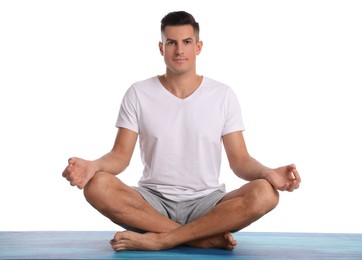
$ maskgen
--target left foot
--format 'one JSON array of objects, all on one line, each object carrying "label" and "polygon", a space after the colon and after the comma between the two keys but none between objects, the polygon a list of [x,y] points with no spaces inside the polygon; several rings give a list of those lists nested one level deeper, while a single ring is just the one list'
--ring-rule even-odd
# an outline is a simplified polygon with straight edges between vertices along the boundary
[{"label": "left foot", "polygon": [[114,237],[110,242],[111,246],[112,246],[113,250],[118,251],[132,250],[153,251],[161,250],[171,248],[162,244],[160,240],[160,234],[154,233],[146,233],[142,234],[130,231],[124,231],[122,232],[117,232]]}]

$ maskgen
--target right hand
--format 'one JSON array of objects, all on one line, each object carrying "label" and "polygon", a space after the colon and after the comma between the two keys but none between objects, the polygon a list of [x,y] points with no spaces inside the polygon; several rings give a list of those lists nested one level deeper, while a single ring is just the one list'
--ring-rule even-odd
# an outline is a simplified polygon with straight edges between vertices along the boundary
[{"label": "right hand", "polygon": [[99,171],[99,169],[95,162],[86,160],[80,158],[74,157],[68,159],[68,165],[65,169],[62,174],[62,176],[68,180],[72,186],[76,186],[80,189],[83,189],[89,181],[95,174],[95,173]]}]

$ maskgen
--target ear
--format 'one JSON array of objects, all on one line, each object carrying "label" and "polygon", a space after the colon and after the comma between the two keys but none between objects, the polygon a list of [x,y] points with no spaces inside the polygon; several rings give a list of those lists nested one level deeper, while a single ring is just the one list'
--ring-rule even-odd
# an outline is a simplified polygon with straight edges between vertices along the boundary
[{"label": "ear", "polygon": [[161,55],[163,56],[164,53],[163,48],[163,43],[161,42],[159,42],[159,50]]},{"label": "ear", "polygon": [[202,41],[198,41],[196,45],[196,53],[198,56],[201,52],[203,46],[203,42]]}]

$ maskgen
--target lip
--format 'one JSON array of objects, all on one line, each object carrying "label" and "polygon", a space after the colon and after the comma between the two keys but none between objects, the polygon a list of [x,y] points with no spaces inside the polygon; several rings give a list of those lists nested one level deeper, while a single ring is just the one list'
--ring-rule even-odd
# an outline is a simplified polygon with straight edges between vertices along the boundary
[{"label": "lip", "polygon": [[180,62],[181,63],[187,61],[187,59],[185,58],[175,58],[174,61],[176,62]]}]

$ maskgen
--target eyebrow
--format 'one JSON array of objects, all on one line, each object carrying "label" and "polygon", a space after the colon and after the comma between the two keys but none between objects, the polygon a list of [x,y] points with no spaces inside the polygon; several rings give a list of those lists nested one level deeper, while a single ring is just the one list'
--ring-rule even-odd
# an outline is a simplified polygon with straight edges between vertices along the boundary
[{"label": "eyebrow", "polygon": [[[186,41],[190,40],[193,41],[193,38],[191,37],[187,37],[189,38],[182,39],[182,41]],[[166,42],[170,41],[177,42],[177,40],[172,39],[168,38],[167,37]]]}]

